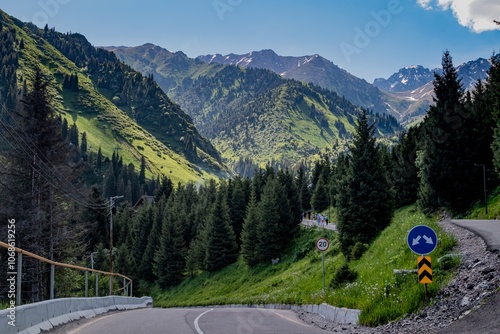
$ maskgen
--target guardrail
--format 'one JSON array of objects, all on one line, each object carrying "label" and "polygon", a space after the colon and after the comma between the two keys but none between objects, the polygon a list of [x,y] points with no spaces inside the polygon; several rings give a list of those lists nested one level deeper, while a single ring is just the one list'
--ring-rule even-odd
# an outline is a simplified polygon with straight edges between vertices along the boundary
[{"label": "guardrail", "polygon": [[[95,286],[96,284],[95,293],[95,297],[98,297],[98,288],[99,274],[105,275],[110,277],[110,288],[112,285],[112,281],[113,277],[118,277],[123,279],[123,287],[117,291],[123,291],[125,296],[132,296],[133,288],[132,279],[124,275],[117,273],[107,272],[75,265],[67,264],[54,261],[45,258],[17,247],[13,247],[6,243],[0,241],[0,247],[7,249],[9,254],[14,252],[17,253],[17,272],[9,273],[16,276],[16,305],[21,306],[21,294],[22,272],[22,265],[23,255],[30,257],[45,263],[50,264],[51,268],[50,273],[50,299],[54,299],[54,287],[55,267],[59,267],[73,269],[83,271],[85,272],[85,297],[88,297],[88,273],[91,272],[96,274]],[[112,289],[110,289],[110,296],[112,293]]]},{"label": "guardrail", "polygon": [[39,333],[50,330],[61,325],[84,318],[89,319],[107,312],[113,311],[129,310],[148,307],[153,303],[152,297],[143,297],[139,298],[119,296],[107,296],[109,297],[73,298],[62,298],[53,300],[49,300],[10,308],[5,310],[0,310],[0,332],[3,334],[32,334]]}]

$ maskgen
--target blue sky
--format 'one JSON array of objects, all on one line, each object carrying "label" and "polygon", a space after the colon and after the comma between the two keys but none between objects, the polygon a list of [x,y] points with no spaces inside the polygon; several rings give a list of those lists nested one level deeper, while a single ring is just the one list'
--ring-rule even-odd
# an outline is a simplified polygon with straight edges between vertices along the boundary
[{"label": "blue sky", "polygon": [[40,26],[47,24],[62,32],[78,32],[84,34],[94,46],[120,45],[135,46],[150,42],[174,51],[182,51],[191,57],[215,53],[245,53],[256,50],[272,49],[281,55],[297,56],[319,54],[355,75],[371,82],[377,77],[387,77],[402,67],[417,64],[432,68],[440,66],[442,51],[449,49],[456,65],[466,61],[489,56],[500,49],[500,27],[492,23],[493,19],[500,21],[500,1],[496,0],[159,0],[21,0],[2,0],[0,8],[9,14],[25,21],[30,21]]}]

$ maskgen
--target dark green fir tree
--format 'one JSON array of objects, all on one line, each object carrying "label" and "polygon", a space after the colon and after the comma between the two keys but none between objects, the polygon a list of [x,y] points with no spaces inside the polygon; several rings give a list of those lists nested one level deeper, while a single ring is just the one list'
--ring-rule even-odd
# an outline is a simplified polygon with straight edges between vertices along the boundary
[{"label": "dark green fir tree", "polygon": [[225,200],[223,192],[219,191],[217,194],[216,199],[207,221],[206,243],[205,268],[208,272],[214,272],[223,268],[230,264],[234,263],[237,259],[238,255],[238,248],[230,220],[229,209]]},{"label": "dark green fir tree", "polygon": [[393,212],[393,202],[389,182],[374,138],[374,125],[369,125],[366,111],[362,111],[359,117],[350,159],[349,169],[346,176],[343,180],[337,198],[337,210],[340,247],[343,253],[349,257],[352,247],[358,243],[368,244],[390,223]]}]

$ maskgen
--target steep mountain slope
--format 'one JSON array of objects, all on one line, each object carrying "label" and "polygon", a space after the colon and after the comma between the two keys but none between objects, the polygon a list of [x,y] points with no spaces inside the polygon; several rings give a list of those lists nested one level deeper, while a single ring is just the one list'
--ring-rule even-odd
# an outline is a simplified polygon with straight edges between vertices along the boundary
[{"label": "steep mountain slope", "polygon": [[[404,92],[413,90],[420,88],[428,83],[433,81],[434,77],[434,72],[440,73],[440,69],[435,69],[431,70],[420,65],[415,65],[403,68],[389,77],[388,79],[380,78],[375,79],[373,85],[388,92]],[[486,59],[480,58],[476,60],[464,63],[456,67],[459,76],[465,89],[469,89],[473,88],[477,81],[486,79],[488,71],[492,64]]]},{"label": "steep mountain slope", "polygon": [[[181,110],[179,106],[171,102],[151,77],[145,77],[119,61],[112,53],[93,48],[81,34],[61,34],[52,29],[39,29],[31,24],[25,24],[0,11],[0,20],[3,29],[9,29],[14,40],[12,50],[2,50],[2,57],[16,57],[18,60],[13,72],[8,75],[16,81],[18,87],[29,86],[35,70],[39,69],[49,81],[54,103],[58,113],[70,123],[76,123],[80,131],[86,131],[89,145],[95,150],[101,145],[104,154],[109,156],[118,148],[126,163],[138,164],[142,155],[146,156],[148,173],[156,175],[165,173],[175,181],[183,182],[203,178],[215,177],[223,173],[217,152],[210,142],[200,136],[193,124],[192,119]],[[64,81],[69,75],[77,78],[75,87],[70,88],[65,86]],[[9,80],[4,75],[2,85]]]},{"label": "steep mountain slope", "polygon": [[385,91],[393,93],[396,92],[403,92],[413,90],[418,88],[430,82],[434,79],[433,71],[417,64],[416,66],[411,66],[405,67],[401,69],[396,73],[392,75],[387,79],[379,78],[375,79],[373,85]]},{"label": "steep mountain slope", "polygon": [[456,67],[459,77],[462,81],[463,87],[467,90],[472,89],[479,79],[484,81],[487,77],[487,73],[491,67],[491,63],[488,59],[480,58],[479,59],[472,61],[467,62]]},{"label": "steep mountain slope", "polygon": [[105,47],[105,49],[115,53],[118,59],[145,74],[154,74],[155,81],[159,84],[164,91],[168,93],[173,88],[182,83],[182,80],[186,77],[186,73],[191,73],[197,69],[203,62],[188,57],[181,51],[174,53],[153,44],[148,43],[141,46],[135,47],[127,47],[123,46],[117,47]]},{"label": "steep mountain slope", "polygon": [[[440,73],[440,69],[430,70],[419,65],[417,66],[409,66],[401,69],[387,79],[379,78],[374,80],[374,85],[396,96],[409,102],[410,104],[404,114],[405,116],[400,120],[403,122],[411,122],[413,119],[418,118],[425,114],[429,106],[433,101],[433,87],[434,73]],[[485,80],[487,77],[487,73],[491,65],[490,61],[484,58],[480,58],[476,60],[464,63],[456,67],[458,75],[462,82],[464,89],[468,90],[473,89],[478,80]]]},{"label": "steep mountain slope", "polygon": [[264,50],[251,52],[243,55],[230,54],[225,56],[219,54],[200,56],[197,59],[207,63],[215,63],[239,66],[245,68],[253,67],[267,69],[279,74],[285,78],[293,79],[308,83],[310,82],[321,87],[331,90],[355,104],[372,110],[378,113],[389,113],[397,116],[405,106],[404,101],[400,101],[396,98],[388,95],[364,80],[356,77],[332,63],[332,62],[316,54],[311,56],[294,57],[277,55],[273,50]]},{"label": "steep mountain slope", "polygon": [[[166,86],[172,99],[181,105],[193,118],[196,125],[202,134],[212,140],[224,158],[235,161],[239,159],[249,157],[260,163],[284,160],[292,163],[326,148],[334,146],[338,150],[342,151],[351,135],[357,115],[358,108],[345,99],[332,92],[314,85],[309,85],[293,80],[288,80],[269,70],[252,68],[243,68],[229,65],[209,64],[187,58],[184,54],[178,52],[174,54],[166,50],[150,45],[144,45],[136,48],[110,47],[118,57],[144,73],[151,74],[161,83],[169,82]],[[379,124],[379,135],[391,135],[400,128],[395,119],[389,116],[374,115],[373,120]]]}]

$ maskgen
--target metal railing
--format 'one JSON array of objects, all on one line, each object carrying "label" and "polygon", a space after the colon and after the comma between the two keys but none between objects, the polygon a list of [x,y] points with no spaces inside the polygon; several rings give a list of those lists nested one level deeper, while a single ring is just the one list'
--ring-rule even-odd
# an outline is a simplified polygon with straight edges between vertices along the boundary
[{"label": "metal railing", "polygon": [[[51,268],[50,273],[50,299],[54,299],[55,277],[55,267],[59,267],[73,269],[83,271],[85,272],[85,297],[88,297],[88,273],[90,272],[95,273],[95,296],[98,297],[98,290],[99,274],[109,276],[111,286],[112,277],[119,277],[123,279],[123,287],[117,290],[119,291],[123,291],[125,295],[129,295],[132,296],[132,279],[124,275],[117,273],[107,272],[75,265],[62,263],[50,260],[33,253],[27,251],[20,248],[10,246],[6,243],[0,241],[0,247],[4,248],[10,251],[14,250],[17,254],[17,272],[15,272],[17,281],[16,284],[16,304],[17,306],[21,305],[21,294],[22,272],[22,267],[23,255],[27,256],[45,263],[50,264]],[[112,293],[110,289],[110,296]]]}]

